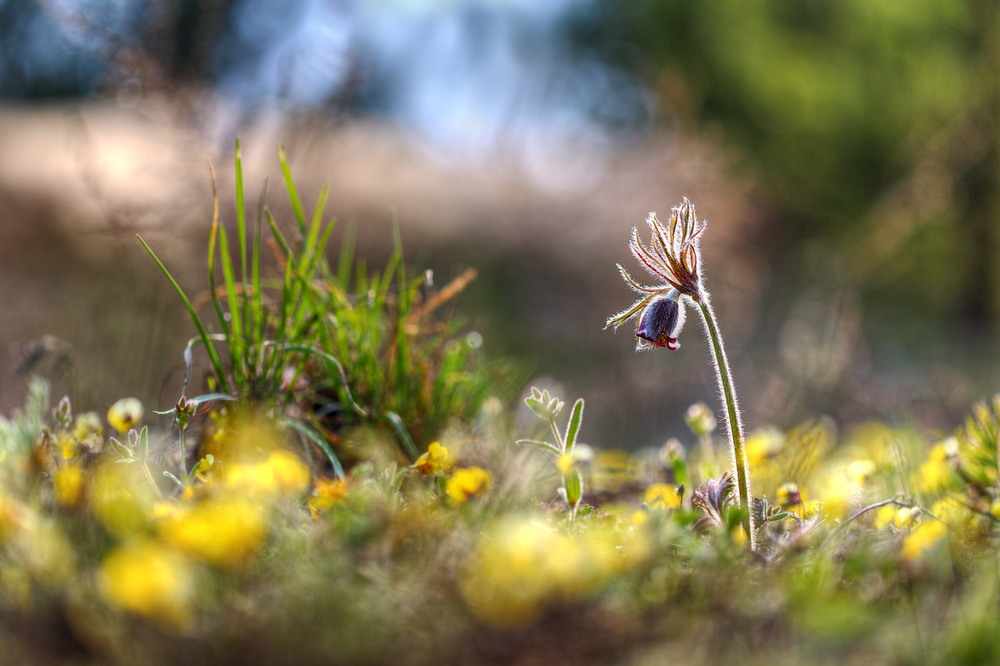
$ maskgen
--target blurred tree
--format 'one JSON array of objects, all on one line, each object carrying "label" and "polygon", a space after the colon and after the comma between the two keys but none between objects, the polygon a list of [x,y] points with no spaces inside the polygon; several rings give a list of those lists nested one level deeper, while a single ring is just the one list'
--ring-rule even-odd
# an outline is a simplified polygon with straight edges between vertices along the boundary
[{"label": "blurred tree", "polygon": [[780,221],[771,231],[782,234],[780,251],[796,248],[809,239],[821,238],[834,251],[828,261],[810,262],[813,270],[836,271],[836,278],[867,287],[871,297],[907,303],[909,316],[945,322],[956,316],[973,327],[996,326],[1000,318],[1000,176],[997,121],[1000,116],[1000,5],[994,0],[937,1],[851,0],[716,0],[710,3],[675,0],[599,1],[577,26],[581,43],[628,67],[643,71],[666,105],[663,117],[718,126],[729,143],[738,147],[743,165],[753,170]]}]

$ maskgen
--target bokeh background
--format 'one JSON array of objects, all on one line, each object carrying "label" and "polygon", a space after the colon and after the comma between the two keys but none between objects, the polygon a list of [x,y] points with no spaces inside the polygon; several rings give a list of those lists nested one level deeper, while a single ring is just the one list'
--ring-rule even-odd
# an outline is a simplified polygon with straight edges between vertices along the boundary
[{"label": "bokeh background", "polygon": [[202,290],[212,195],[208,164],[217,169],[224,220],[232,223],[232,146],[241,137],[251,194],[270,178],[268,202],[287,221],[276,150],[283,145],[307,199],[330,186],[330,211],[359,232],[359,253],[374,267],[386,258],[396,219],[410,264],[433,270],[438,285],[471,266],[480,276],[460,297],[457,309],[488,359],[508,359],[520,369],[503,387],[512,405],[528,380],[588,399],[584,439],[607,448],[657,446],[683,431],[683,411],[696,400],[715,404],[714,380],[694,317],[677,352],[634,354],[630,331],[603,332],[604,319],[632,301],[613,264],[631,264],[625,245],[629,229],[688,195],[710,224],[703,244],[706,267],[750,429],[828,414],[844,426],[876,417],[946,432],[973,401],[1000,388],[1000,5],[993,0],[718,0],[702,3],[674,0],[0,0],[0,411],[19,405],[28,374],[43,373],[81,409],[100,408],[128,393],[162,408],[177,399],[183,343],[195,333],[175,296],[133,237],[141,232],[194,294]]}]

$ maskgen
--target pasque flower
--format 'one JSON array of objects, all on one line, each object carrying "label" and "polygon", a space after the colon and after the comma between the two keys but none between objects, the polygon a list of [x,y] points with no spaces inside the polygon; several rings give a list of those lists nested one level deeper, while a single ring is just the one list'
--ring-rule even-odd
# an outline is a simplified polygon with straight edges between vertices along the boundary
[{"label": "pasque flower", "polygon": [[686,198],[672,209],[670,217],[665,224],[653,212],[645,218],[651,232],[648,244],[641,242],[637,228],[633,228],[628,246],[634,257],[658,283],[650,286],[639,283],[620,264],[616,267],[628,286],[642,297],[631,306],[608,319],[605,327],[617,328],[636,316],[637,350],[665,347],[672,350],[680,348],[677,338],[683,325],[685,306],[692,305],[701,316],[709,341],[720,393],[724,406],[740,502],[743,512],[742,523],[751,548],[755,548],[755,527],[750,505],[750,489],[747,460],[738,403],[722,339],[708,293],[704,288],[701,273],[700,238],[706,227],[705,221],[698,221],[694,205]]},{"label": "pasque flower", "polygon": [[668,223],[662,223],[653,211],[645,218],[651,232],[650,242],[646,245],[640,240],[638,230],[633,228],[628,246],[635,258],[659,284],[649,286],[638,283],[621,264],[617,265],[620,274],[631,289],[642,295],[632,306],[609,318],[605,326],[616,329],[632,318],[637,317],[637,349],[649,349],[657,347],[678,348],[677,337],[684,323],[684,309],[682,300],[685,296],[698,303],[702,298],[703,291],[699,269],[700,257],[699,241],[705,226],[704,221],[698,221],[694,205],[685,198],[679,205],[673,208]]}]

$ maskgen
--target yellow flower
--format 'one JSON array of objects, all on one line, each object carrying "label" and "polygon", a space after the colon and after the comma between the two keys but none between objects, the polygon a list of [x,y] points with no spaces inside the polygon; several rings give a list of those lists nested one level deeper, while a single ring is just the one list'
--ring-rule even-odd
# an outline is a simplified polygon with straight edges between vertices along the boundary
[{"label": "yellow flower", "polygon": [[190,619],[191,603],[194,589],[192,568],[183,557],[152,539],[143,539],[118,547],[107,556],[100,567],[98,578],[100,592],[106,601],[121,608],[171,626],[183,625]]},{"label": "yellow flower", "polygon": [[764,428],[753,433],[747,438],[745,447],[748,463],[751,468],[762,464],[767,460],[780,454],[785,449],[785,435],[775,428]]},{"label": "yellow flower", "polygon": [[21,534],[16,561],[25,564],[33,576],[41,585],[54,590],[64,589],[73,579],[76,574],[76,551],[73,544],[63,531],[54,522],[45,519],[31,522]]},{"label": "yellow flower", "polygon": [[258,505],[242,499],[229,498],[205,501],[178,512],[176,516],[169,517],[161,523],[159,533],[169,545],[194,558],[215,566],[233,568],[243,565],[252,558],[266,537],[266,516]]},{"label": "yellow flower", "polygon": [[994,499],[991,503],[990,508],[990,512],[991,516],[995,518],[1000,519],[1000,499]]},{"label": "yellow flower", "polygon": [[235,464],[229,467],[226,476],[227,485],[248,491],[252,493],[275,494],[281,493],[294,494],[304,491],[310,483],[310,472],[298,456],[286,450],[277,450],[270,453],[264,461],[256,464]]},{"label": "yellow flower", "polygon": [[775,496],[777,503],[784,507],[788,507],[797,506],[802,504],[802,496],[797,484],[793,482],[787,482],[782,484],[777,488]]},{"label": "yellow flower", "polygon": [[493,480],[490,472],[479,467],[470,467],[457,470],[452,477],[447,480],[445,490],[455,504],[462,504],[472,497],[482,496],[492,485]]},{"label": "yellow flower", "polygon": [[319,512],[328,510],[338,503],[343,503],[348,489],[349,482],[345,479],[332,479],[321,478],[316,481],[315,488],[313,494],[306,503],[313,518],[318,519]]},{"label": "yellow flower", "polygon": [[63,432],[58,437],[57,443],[63,460],[70,460],[78,455],[79,451],[79,446],[77,441],[67,433]]},{"label": "yellow flower", "polygon": [[0,494],[0,545],[2,543],[30,520],[28,509],[16,499],[4,494]]},{"label": "yellow flower", "polygon": [[109,410],[107,414],[107,418],[109,423],[114,429],[123,434],[135,427],[140,423],[143,415],[143,407],[140,401],[135,398],[123,398],[114,403]]},{"label": "yellow flower", "polygon": [[427,476],[440,473],[447,473],[453,467],[451,456],[447,448],[442,445],[438,442],[432,442],[428,447],[427,451],[420,455],[411,467],[412,470],[418,471]]},{"label": "yellow flower", "polygon": [[507,627],[523,626],[537,618],[551,603],[580,598],[598,591],[616,574],[640,563],[648,554],[648,546],[640,535],[645,534],[641,530],[595,525],[573,534],[532,518],[508,516],[489,528],[480,539],[459,583],[462,596],[470,608],[480,619],[494,626]]},{"label": "yellow flower", "polygon": [[893,505],[889,504],[881,507],[876,511],[874,521],[874,527],[877,529],[881,529],[895,524],[897,510]]},{"label": "yellow flower", "polygon": [[862,486],[874,476],[877,470],[875,463],[868,459],[857,459],[849,463],[846,470],[846,474],[851,481],[857,485]]},{"label": "yellow flower", "polygon": [[286,450],[278,450],[271,453],[263,464],[272,470],[276,483],[277,488],[284,493],[293,494],[301,493],[310,485],[311,479],[310,471],[300,457]]},{"label": "yellow flower", "polygon": [[110,532],[119,536],[143,530],[148,522],[150,510],[154,502],[151,488],[142,476],[139,466],[134,464],[128,465],[109,462],[97,468],[91,481],[88,495],[93,513]]},{"label": "yellow flower", "polygon": [[881,529],[885,527],[891,526],[899,528],[906,527],[912,527],[917,521],[922,513],[919,507],[906,507],[898,508],[891,504],[879,508],[876,514],[874,525],[876,529]]},{"label": "yellow flower", "polygon": [[100,436],[104,430],[99,415],[95,412],[87,412],[77,416],[74,428],[74,437],[78,440],[82,441],[92,436]]},{"label": "yellow flower", "polygon": [[921,491],[934,493],[946,490],[951,487],[956,485],[959,480],[953,468],[946,457],[938,451],[940,446],[932,450],[929,459],[922,463],[914,478],[913,482]]},{"label": "yellow flower", "polygon": [[934,548],[948,536],[949,529],[947,525],[938,520],[930,520],[920,524],[904,538],[899,557],[906,561],[914,561],[919,559]]},{"label": "yellow flower", "polygon": [[82,495],[84,484],[84,477],[82,467],[78,464],[70,464],[61,465],[53,473],[53,487],[56,501],[63,506],[71,507],[77,505]]},{"label": "yellow flower", "polygon": [[681,497],[677,492],[677,487],[671,484],[659,483],[655,483],[650,485],[645,489],[643,502],[651,509],[666,511],[667,510],[679,508],[681,503]]}]

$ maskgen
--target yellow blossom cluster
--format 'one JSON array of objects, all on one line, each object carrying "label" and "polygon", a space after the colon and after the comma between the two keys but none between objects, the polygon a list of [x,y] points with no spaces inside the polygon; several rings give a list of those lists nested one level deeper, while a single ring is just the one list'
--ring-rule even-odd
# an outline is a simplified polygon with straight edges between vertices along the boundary
[{"label": "yellow blossom cluster", "polygon": [[444,488],[446,494],[455,505],[465,504],[469,499],[481,497],[493,486],[493,475],[487,470],[477,466],[456,468],[451,452],[438,441],[429,444],[427,449],[409,468],[426,476],[438,476],[445,477]]},{"label": "yellow blossom cluster", "polygon": [[553,525],[536,515],[508,516],[494,524],[480,539],[460,583],[462,595],[469,608],[483,621],[498,627],[520,626],[531,622],[552,604],[580,599],[599,591],[616,575],[629,571],[645,559],[648,553],[648,543],[643,529],[610,522],[599,522],[576,531]]}]

